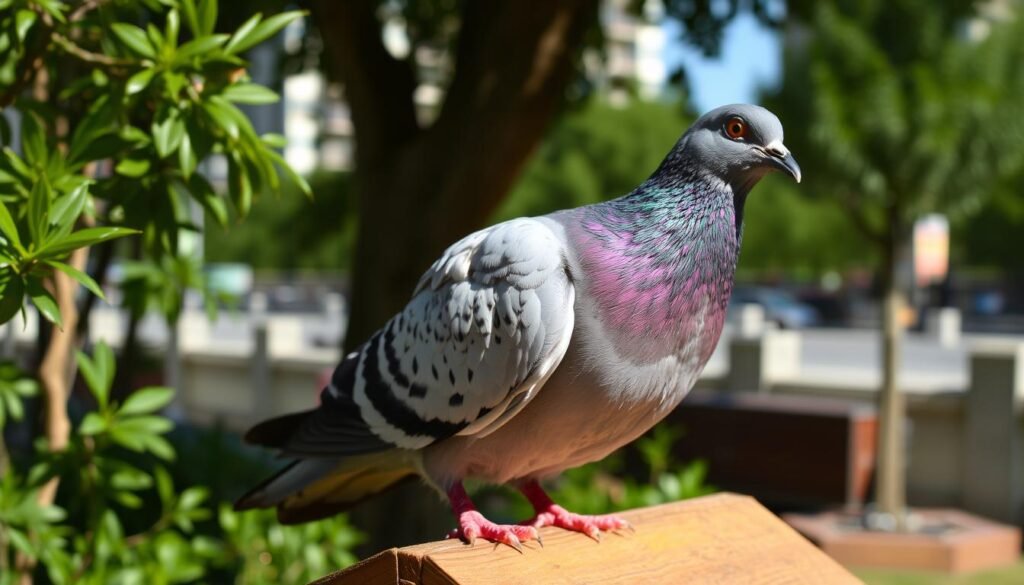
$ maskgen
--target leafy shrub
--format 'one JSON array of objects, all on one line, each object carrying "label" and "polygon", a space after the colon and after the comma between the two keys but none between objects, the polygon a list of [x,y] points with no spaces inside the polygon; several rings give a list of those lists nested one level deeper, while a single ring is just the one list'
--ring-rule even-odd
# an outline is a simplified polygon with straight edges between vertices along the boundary
[{"label": "leafy shrub", "polygon": [[[361,538],[343,516],[295,527],[279,526],[272,510],[237,513],[222,503],[215,519],[209,489],[203,486],[176,487],[169,469],[178,453],[166,437],[174,423],[157,412],[173,399],[173,390],[160,387],[142,388],[119,403],[108,399],[115,372],[113,352],[104,344],[98,344],[91,357],[78,353],[79,370],[97,407],[74,427],[67,449],[51,453],[43,442],[37,443],[35,458],[25,466],[9,465],[0,478],[0,567],[17,567],[28,559],[42,561],[36,577],[44,575],[53,583],[193,583],[212,573],[231,574],[238,583],[287,583],[307,581],[356,561],[351,551]],[[0,367],[0,401],[13,420],[20,418],[22,397],[32,394],[35,385],[23,377],[15,378],[9,366]],[[62,494],[56,505],[39,506],[37,495],[52,478],[60,478]],[[18,582],[18,571],[0,571],[0,585]]]}]

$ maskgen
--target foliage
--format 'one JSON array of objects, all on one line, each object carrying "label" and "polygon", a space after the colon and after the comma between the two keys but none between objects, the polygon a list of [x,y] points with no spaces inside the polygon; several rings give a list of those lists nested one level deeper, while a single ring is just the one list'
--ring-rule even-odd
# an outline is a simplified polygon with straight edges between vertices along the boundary
[{"label": "foliage", "polygon": [[[310,202],[291,195],[286,189],[283,197],[275,201],[254,205],[251,214],[244,223],[222,229],[208,229],[205,233],[206,259],[211,262],[245,262],[257,269],[273,269],[285,271],[301,270],[350,269],[351,256],[359,224],[351,182],[351,172],[318,172],[309,179],[317,198]],[[265,237],[271,233],[276,235],[273,239]]]},{"label": "foliage", "polygon": [[[893,3],[820,2],[806,9],[808,22],[787,49],[784,79],[779,92],[768,100],[787,123],[787,141],[808,171],[804,188],[810,193],[844,202],[848,214],[872,242],[905,237],[914,218],[925,212],[968,213],[978,208],[982,199],[1007,186],[1005,180],[1024,164],[1024,154],[1016,146],[1023,131],[1024,78],[1018,65],[1024,53],[1019,24],[986,21],[971,12],[971,3],[947,3],[940,9],[925,1],[907,0]],[[991,34],[980,40],[964,33],[966,19],[974,17],[979,25],[991,26]],[[899,23],[912,22],[916,25],[908,28]]]},{"label": "foliage", "polygon": [[[44,317],[61,327],[61,310],[53,294],[53,275],[61,271],[97,296],[114,250],[109,240],[137,233],[121,271],[126,306],[136,317],[152,306],[175,320],[185,288],[206,289],[197,263],[191,256],[190,235],[200,230],[191,209],[195,205],[221,226],[246,215],[257,195],[282,191],[281,172],[307,196],[310,187],[286,165],[278,152],[283,137],[258,134],[238,105],[256,106],[278,100],[275,93],[250,81],[243,54],[303,15],[298,12],[250,16],[226,34],[218,31],[218,0],[122,0],[116,1],[0,0],[0,107],[15,106],[0,118],[0,322],[8,321],[22,308],[26,295]],[[349,562],[343,547],[357,538],[342,519],[278,534],[255,561],[248,546],[252,531],[271,532],[269,518],[220,514],[226,525],[216,525],[207,487],[176,488],[168,470],[177,454],[166,436],[174,424],[158,413],[174,396],[170,388],[142,388],[123,400],[113,400],[114,353],[101,343],[91,358],[79,353],[76,366],[95,406],[73,428],[65,449],[37,440],[32,458],[7,460],[6,445],[0,445],[0,583],[19,582],[24,572],[55,583],[191,583],[219,569],[244,574],[313,577],[328,563]],[[0,427],[23,417],[23,399],[35,392],[35,384],[9,365],[0,366]],[[73,251],[96,245],[101,251],[90,275],[67,258]],[[205,163],[218,157],[227,165],[226,194],[215,188]],[[301,538],[330,532],[332,551],[313,547],[307,553]],[[48,400],[60,399],[63,390],[47,387]],[[56,505],[47,494],[60,485]]]},{"label": "foliage", "polygon": [[351,552],[363,537],[349,526],[345,516],[337,516],[324,520],[293,526],[284,526],[279,523],[273,510],[258,510],[236,513],[226,504],[220,507],[219,518],[221,528],[225,531],[229,547],[239,557],[235,563],[240,566],[235,578],[236,583],[248,585],[276,585],[282,583],[301,583],[313,581],[332,571],[354,564],[358,560]]},{"label": "foliage", "polygon": [[626,194],[652,173],[692,119],[679,105],[631,100],[627,105],[615,106],[596,96],[579,109],[568,114],[552,129],[517,184],[495,212],[495,221],[542,214],[556,210],[599,202]]},{"label": "foliage", "polygon": [[[672,447],[682,434],[682,430],[663,424],[657,426],[647,435],[636,442],[630,449],[636,448],[644,473],[627,473],[626,451],[620,451],[600,461],[566,471],[554,483],[549,493],[554,501],[574,512],[588,514],[601,514],[703,496],[715,492],[714,488],[706,484],[707,464],[700,460],[681,465],[672,458]],[[504,493],[486,487],[480,501],[497,517],[516,521],[530,517],[533,513],[525,501],[508,499]]]},{"label": "foliage", "polygon": [[[288,167],[275,149],[281,146],[282,136],[258,135],[237,104],[258,105],[277,101],[275,92],[249,81],[242,56],[246,50],[274,35],[302,14],[292,11],[266,18],[256,13],[231,34],[215,33],[218,9],[217,0],[204,0],[66,3],[56,0],[1,0],[0,45],[15,49],[0,52],[0,105],[12,102],[21,115],[20,154],[16,152],[6,121],[3,125],[3,156],[0,160],[0,233],[1,322],[12,318],[26,293],[44,316],[59,324],[57,305],[43,283],[54,269],[63,271],[100,296],[95,279],[63,263],[70,251],[138,231],[142,234],[141,248],[152,267],[171,275],[180,264],[163,259],[187,255],[180,245],[182,233],[197,230],[188,203],[195,200],[217,224],[227,225],[231,213],[225,200],[201,171],[202,162],[215,155],[226,160],[228,195],[237,216],[246,216],[256,194],[280,191],[279,170],[308,193],[308,185]],[[28,79],[48,97],[42,101],[21,93]],[[163,298],[156,301],[172,319],[177,306]],[[138,287],[139,293],[166,291],[166,287]],[[45,55],[42,71],[36,59]]]},{"label": "foliage", "polygon": [[[42,443],[26,469],[11,467],[0,480],[0,568],[16,566],[16,551],[42,561],[49,580],[56,583],[191,583],[214,571],[226,569],[237,574],[239,583],[303,582],[355,561],[350,551],[360,539],[343,516],[298,527],[278,526],[272,510],[237,514],[222,504],[216,524],[211,532],[212,508],[207,487],[176,488],[168,468],[177,454],[165,437],[173,423],[157,413],[173,399],[172,389],[155,387],[140,389],[120,403],[109,400],[114,373],[113,352],[101,343],[90,357],[78,354],[79,369],[97,409],[86,414],[76,427],[66,450],[51,454]],[[65,496],[61,505],[40,506],[35,498],[38,491],[52,477],[60,477]],[[0,386],[8,412],[20,412],[20,407],[11,407],[10,393],[16,401],[33,386],[27,379],[6,379]],[[17,571],[0,571],[0,584],[17,583]]]},{"label": "foliage", "polygon": [[872,264],[874,250],[865,246],[864,238],[849,221],[842,209],[827,197],[807,197],[801,193],[801,187],[782,175],[768,175],[757,187],[747,200],[744,214],[743,243],[738,266],[738,279],[749,279],[768,274],[804,280],[814,279],[830,271],[838,271]]},{"label": "foliage", "polygon": [[[43,561],[49,579],[56,583],[136,583],[157,578],[160,582],[187,582],[202,576],[204,561],[212,557],[217,548],[207,539],[187,539],[194,530],[194,523],[208,518],[210,512],[203,506],[207,496],[205,488],[191,487],[177,494],[163,463],[174,458],[174,450],[163,436],[171,428],[171,421],[155,414],[173,398],[173,390],[156,387],[141,389],[120,404],[109,400],[114,374],[113,352],[105,345],[97,345],[93,358],[78,354],[79,368],[98,409],[87,414],[76,428],[66,449],[52,454],[44,444],[37,445],[36,462],[25,472],[16,468],[5,474],[0,508],[0,553],[5,567],[15,566],[15,551]],[[36,500],[36,492],[52,478],[61,477],[63,488],[75,494],[64,508],[54,505],[41,507]],[[160,514],[135,533],[126,532],[126,523],[139,523],[126,512],[142,508],[144,496],[155,493],[160,503]],[[153,454],[140,465],[125,450]],[[17,572],[8,572],[13,583]]]}]

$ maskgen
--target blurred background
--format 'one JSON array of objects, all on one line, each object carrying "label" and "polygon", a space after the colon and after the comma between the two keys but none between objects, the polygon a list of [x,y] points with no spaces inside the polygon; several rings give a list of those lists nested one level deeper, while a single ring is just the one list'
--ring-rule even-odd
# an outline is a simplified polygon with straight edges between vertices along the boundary
[{"label": "blurred background", "polygon": [[[421,272],[451,242],[477,228],[514,217],[576,207],[627,194],[656,167],[695,116],[727,102],[760,102],[781,117],[787,142],[805,172],[800,186],[770,175],[754,191],[746,207],[741,258],[727,328],[693,395],[635,447],[568,475],[555,484],[555,499],[578,512],[603,512],[729,490],[751,493],[814,539],[814,527],[799,523],[822,511],[840,511],[836,522],[860,531],[956,533],[965,527],[914,510],[958,509],[1011,528],[1009,566],[978,573],[971,566],[857,570],[868,583],[1023,583],[1019,529],[1024,526],[1024,5],[1017,1],[571,0],[527,9],[516,3],[466,0],[256,1],[0,0],[0,69],[5,151],[30,159],[33,125],[42,124],[50,146],[73,145],[88,123],[119,129],[139,127],[150,142],[102,150],[78,173],[93,184],[88,211],[99,223],[139,229],[141,236],[95,243],[81,267],[106,293],[102,301],[82,289],[75,307],[78,325],[57,330],[31,305],[0,332],[0,353],[21,370],[11,370],[1,468],[8,472],[6,505],[0,503],[0,548],[9,567],[30,556],[56,566],[66,551],[67,576],[152,575],[160,558],[194,568],[171,579],[227,582],[302,582],[386,547],[433,540],[453,523],[439,498],[417,485],[338,519],[295,529],[276,526],[271,513],[233,514],[224,505],[280,463],[243,445],[238,436],[259,419],[310,407],[346,348],[354,348],[404,304]],[[177,455],[155,466],[113,438],[110,461],[127,458],[149,480],[128,474],[92,510],[75,510],[79,489],[56,462],[45,478],[62,477],[55,505],[71,513],[31,523],[14,511],[39,485],[29,471],[41,459],[37,437],[53,436],[40,374],[56,338],[67,339],[101,366],[65,354],[72,443],[90,454],[88,416],[153,385],[176,392],[153,402],[176,424],[173,432],[153,423]],[[251,131],[287,180],[278,183],[232,152]],[[499,520],[526,516],[523,503],[486,486],[483,508]],[[188,120],[201,106],[209,113],[212,147],[198,148],[200,132]],[[106,391],[87,379],[90,368],[100,368],[111,347]],[[73,545],[47,540],[45,526],[67,526]],[[113,22],[137,25],[142,37],[101,31]],[[229,112],[200,100],[222,85]],[[179,20],[181,41],[210,38],[177,60]],[[96,115],[107,107],[96,98],[124,100],[122,114]],[[0,185],[18,183],[18,165],[0,167]],[[95,547],[125,534],[146,545]],[[5,188],[1,194],[11,209],[30,196]],[[39,582],[62,582],[61,571],[35,569]],[[872,565],[873,556],[839,558],[856,566]],[[192,507],[181,511],[181,495],[194,488]]]}]

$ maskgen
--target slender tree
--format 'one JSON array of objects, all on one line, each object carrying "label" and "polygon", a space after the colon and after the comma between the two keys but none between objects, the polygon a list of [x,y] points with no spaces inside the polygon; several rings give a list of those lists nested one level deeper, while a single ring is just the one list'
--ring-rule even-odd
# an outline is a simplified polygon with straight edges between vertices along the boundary
[{"label": "slender tree", "polygon": [[905,509],[904,402],[898,379],[903,324],[901,320],[910,286],[906,265],[909,239],[914,222],[922,213],[938,211],[956,215],[972,211],[980,200],[1005,185],[1005,178],[1020,168],[1021,105],[1024,101],[1024,78],[1019,65],[1024,54],[1024,36],[1010,14],[988,17],[975,13],[975,2],[932,3],[921,0],[869,3],[838,1],[794,5],[794,23],[787,30],[784,82],[769,102],[786,123],[787,139],[805,168],[806,192],[835,200],[880,256],[879,276],[882,292],[882,381],[879,403],[881,421],[876,490],[877,508],[901,528]]}]

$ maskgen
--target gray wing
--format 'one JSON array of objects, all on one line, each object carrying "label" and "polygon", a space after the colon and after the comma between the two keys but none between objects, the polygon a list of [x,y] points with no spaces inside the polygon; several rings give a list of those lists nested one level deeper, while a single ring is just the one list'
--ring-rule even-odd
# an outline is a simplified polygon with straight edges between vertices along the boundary
[{"label": "gray wing", "polygon": [[501,426],[533,398],[564,357],[573,330],[575,291],[567,271],[564,244],[542,219],[516,219],[471,234],[449,248],[422,277],[409,304],[355,352],[345,358],[322,397],[322,407],[303,419],[298,432],[291,433],[284,450],[294,454],[348,454],[392,447],[416,449],[457,434],[483,436]]}]

